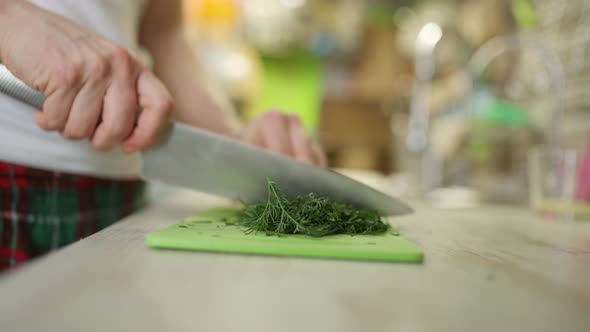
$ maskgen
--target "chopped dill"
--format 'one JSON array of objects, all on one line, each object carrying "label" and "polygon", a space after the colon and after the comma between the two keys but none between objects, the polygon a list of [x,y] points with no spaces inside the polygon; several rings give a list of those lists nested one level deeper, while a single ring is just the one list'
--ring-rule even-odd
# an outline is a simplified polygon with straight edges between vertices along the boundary
[{"label": "chopped dill", "polygon": [[377,211],[357,209],[347,204],[334,202],[313,193],[306,196],[300,196],[293,199],[287,198],[280,190],[275,182],[267,179],[268,191],[268,198],[266,203],[248,205],[240,212],[237,223],[244,227],[247,233],[256,232],[262,232],[268,235],[295,234],[300,234],[318,237],[337,234],[360,235],[375,235],[385,233],[389,228],[389,224],[383,222]]}]

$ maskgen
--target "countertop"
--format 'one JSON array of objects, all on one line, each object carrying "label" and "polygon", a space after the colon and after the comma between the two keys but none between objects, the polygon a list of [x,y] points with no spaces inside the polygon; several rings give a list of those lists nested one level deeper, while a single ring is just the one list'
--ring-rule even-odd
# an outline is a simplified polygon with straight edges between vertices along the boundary
[{"label": "countertop", "polygon": [[224,200],[180,189],[168,189],[158,194],[152,206],[108,228],[0,278],[0,331],[142,331],[412,331],[590,331],[590,223],[564,224],[537,220],[528,210],[496,207],[483,207],[459,210],[438,210],[414,202],[415,214],[389,219],[404,236],[425,250],[424,264],[375,263],[294,258],[281,258],[159,250],[149,249],[144,242],[145,235],[207,208],[227,204]]}]

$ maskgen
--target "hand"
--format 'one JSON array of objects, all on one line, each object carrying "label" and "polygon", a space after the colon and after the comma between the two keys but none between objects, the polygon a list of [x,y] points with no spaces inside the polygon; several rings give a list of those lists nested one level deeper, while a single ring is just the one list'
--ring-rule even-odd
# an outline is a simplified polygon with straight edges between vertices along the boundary
[{"label": "hand", "polygon": [[[45,130],[59,132],[67,139],[89,139],[94,148],[102,151],[111,149],[120,144],[125,152],[131,152],[145,148],[155,143],[167,122],[173,107],[172,99],[163,84],[124,49],[94,32],[63,17],[49,12],[25,1],[6,1],[0,13],[0,59],[12,73],[30,86],[44,93],[47,97],[42,110],[36,111],[35,118],[38,125]],[[142,109],[140,115],[136,114],[138,109]]]},{"label": "hand", "polygon": [[326,158],[322,150],[317,143],[310,139],[306,134],[299,117],[293,115],[289,115],[274,111],[270,111],[263,114],[255,119],[242,130],[240,137],[245,142],[250,143],[271,151],[277,153],[292,157],[300,161],[316,165],[323,167],[327,166]]}]

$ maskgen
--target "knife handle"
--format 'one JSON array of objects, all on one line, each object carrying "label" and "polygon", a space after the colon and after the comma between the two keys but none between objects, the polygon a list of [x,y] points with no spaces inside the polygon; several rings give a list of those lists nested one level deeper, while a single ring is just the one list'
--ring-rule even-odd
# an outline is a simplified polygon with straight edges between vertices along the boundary
[{"label": "knife handle", "polygon": [[40,92],[31,88],[13,75],[4,65],[0,64],[0,93],[8,95],[18,100],[38,109],[42,109],[46,97]]}]

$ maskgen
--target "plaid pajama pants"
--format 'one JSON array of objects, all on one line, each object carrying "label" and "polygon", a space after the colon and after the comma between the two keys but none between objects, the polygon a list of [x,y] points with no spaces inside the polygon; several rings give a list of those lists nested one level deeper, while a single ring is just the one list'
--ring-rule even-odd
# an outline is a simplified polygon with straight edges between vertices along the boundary
[{"label": "plaid pajama pants", "polygon": [[42,170],[6,163],[0,161],[0,212],[2,213],[0,223],[0,272],[78,240],[108,226],[142,207],[145,203],[145,183],[138,180],[110,180]]}]

